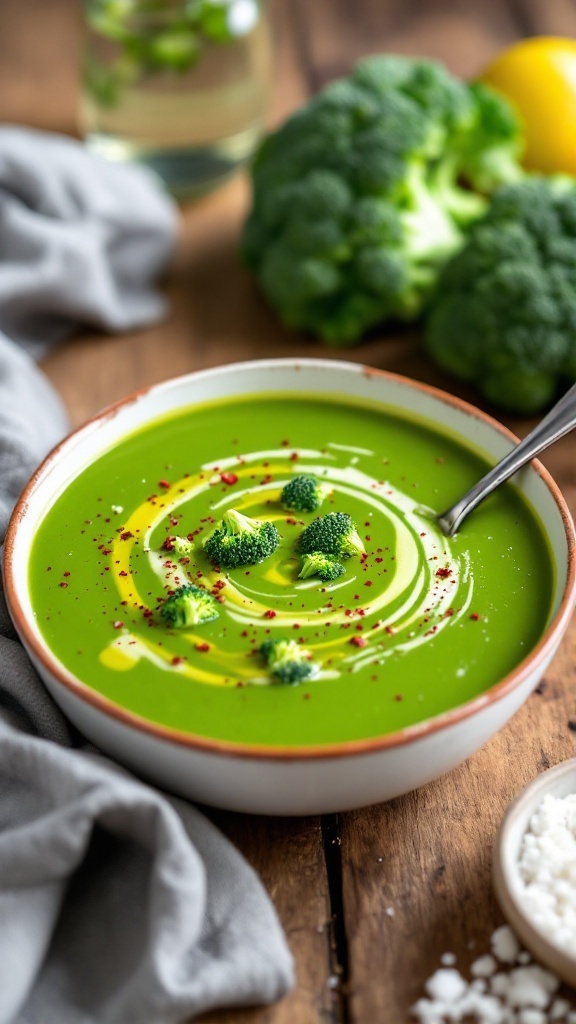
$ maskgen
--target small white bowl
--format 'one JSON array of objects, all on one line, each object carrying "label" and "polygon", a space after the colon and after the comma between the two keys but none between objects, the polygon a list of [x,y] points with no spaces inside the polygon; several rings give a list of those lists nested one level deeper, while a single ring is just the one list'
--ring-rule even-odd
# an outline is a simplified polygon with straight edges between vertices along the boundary
[{"label": "small white bowl", "polygon": [[539,962],[543,963],[570,985],[576,986],[576,955],[571,956],[560,946],[554,943],[533,921],[526,913],[524,907],[524,887],[518,867],[518,860],[523,838],[528,829],[531,816],[547,794],[560,799],[576,792],[576,759],[570,759],[543,773],[525,787],[510,805],[503,819],[495,840],[493,854],[493,880],[497,898],[504,913],[518,937]]},{"label": "small white bowl", "polygon": [[338,395],[416,416],[446,430],[494,462],[503,457],[518,440],[497,422],[466,403],[423,384],[354,363],[312,359],[282,359],[228,365],[167,381],[131,396],[99,414],[65,440],[47,458],[23,492],[12,518],[6,538],[4,568],[7,600],[16,627],[28,653],[55,700],[78,728],[105,752],[168,789],[194,799],[233,810],[269,814],[312,814],[342,811],[390,799],[435,779],[467,758],[504,725],[531,693],[552,659],[569,622],[576,598],[575,539],[571,516],[558,489],[545,469],[535,461],[517,477],[517,485],[546,528],[551,548],[555,580],[551,620],[539,642],[512,672],[478,697],[443,714],[396,733],[356,741],[296,749],[268,747],[211,740],[154,724],[113,704],[70,673],[51,653],[36,623],[27,581],[30,551],[36,528],[57,494],[86,466],[122,437],[167,412],[199,402],[252,393],[301,392]]}]

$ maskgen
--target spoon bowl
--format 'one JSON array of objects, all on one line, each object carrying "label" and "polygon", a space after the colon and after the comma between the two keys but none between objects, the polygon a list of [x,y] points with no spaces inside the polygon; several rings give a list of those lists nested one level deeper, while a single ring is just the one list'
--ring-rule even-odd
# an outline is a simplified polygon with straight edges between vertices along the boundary
[{"label": "spoon bowl", "polygon": [[436,518],[437,523],[445,536],[450,537],[456,533],[465,517],[499,486],[550,445],[572,430],[576,425],[576,383],[563,396],[535,428],[456,503]]}]

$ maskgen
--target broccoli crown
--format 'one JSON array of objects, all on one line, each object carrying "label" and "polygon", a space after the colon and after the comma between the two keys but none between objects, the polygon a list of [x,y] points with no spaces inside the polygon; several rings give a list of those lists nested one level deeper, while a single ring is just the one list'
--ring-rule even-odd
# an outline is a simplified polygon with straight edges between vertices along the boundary
[{"label": "broccoli crown", "polygon": [[160,609],[160,615],[173,627],[188,627],[213,620],[219,617],[218,603],[214,597],[206,590],[191,584],[184,584],[177,589],[165,600]]},{"label": "broccoli crown", "polygon": [[278,638],[265,640],[260,647],[260,652],[264,655],[270,672],[278,678],[281,683],[294,684],[315,676],[318,670],[317,665],[311,660],[309,652],[305,650],[294,640]]},{"label": "broccoli crown", "polygon": [[327,555],[320,551],[303,554],[301,569],[299,573],[299,578],[307,578],[313,576],[318,576],[322,581],[327,582],[333,581],[345,573],[345,568],[333,556]]},{"label": "broccoli crown", "polygon": [[463,182],[488,192],[502,181],[509,181],[519,143],[519,126],[506,102],[483,86],[471,86],[451,76],[440,63],[397,56],[366,58],[348,76],[327,86],[263,142],[253,163],[253,205],[245,226],[242,247],[244,258],[256,275],[264,294],[287,326],[317,334],[330,343],[345,344],[355,340],[370,327],[392,317],[410,319],[419,315],[435,284],[439,268],[463,242],[460,224],[467,224],[483,214],[487,199],[461,186]]},{"label": "broccoli crown", "polygon": [[304,554],[315,554],[319,553],[347,558],[354,555],[363,554],[365,549],[350,515],[339,512],[333,512],[316,519],[302,532],[299,543],[300,551]]},{"label": "broccoli crown", "polygon": [[281,494],[281,503],[286,509],[301,512],[312,512],[317,510],[330,492],[330,488],[322,484],[312,474],[295,475],[284,487]]},{"label": "broccoli crown", "polygon": [[569,180],[533,178],[498,189],[484,218],[474,226],[465,248],[448,263],[440,279],[437,293],[428,317],[425,344],[429,353],[445,369],[462,379],[475,383],[487,399],[510,410],[528,415],[550,403],[559,387],[576,380],[576,184]]},{"label": "broccoli crown", "polygon": [[247,517],[232,508],[224,513],[222,520],[205,540],[203,545],[207,555],[213,563],[225,568],[234,568],[245,565],[255,564],[263,561],[274,553],[280,542],[280,538],[275,526],[269,522],[263,522]]}]

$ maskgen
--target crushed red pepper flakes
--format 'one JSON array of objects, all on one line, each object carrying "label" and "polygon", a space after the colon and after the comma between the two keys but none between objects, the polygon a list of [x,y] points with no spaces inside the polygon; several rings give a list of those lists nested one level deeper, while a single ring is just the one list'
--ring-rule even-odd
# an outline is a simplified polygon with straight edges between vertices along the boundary
[{"label": "crushed red pepper flakes", "polygon": [[213,588],[214,590],[219,591],[223,589],[226,585],[226,581],[224,580],[218,580],[214,583]]},{"label": "crushed red pepper flakes", "polygon": [[469,618],[474,621],[479,621],[480,617],[480,615],[479,614],[475,612],[470,614]]},{"label": "crushed red pepper flakes", "polygon": [[209,652],[210,648],[210,647],[209,643],[204,642],[195,645],[195,649],[200,652],[203,653]]},{"label": "crushed red pepper flakes", "polygon": [[71,575],[70,571],[64,571],[63,576],[65,577],[69,577]]},{"label": "crushed red pepper flakes", "polygon": [[169,481],[163,478],[158,481],[158,486],[164,489],[169,489],[171,485]]},{"label": "crushed red pepper flakes", "polygon": [[440,568],[436,570],[435,575],[440,578],[447,578],[452,575],[452,570],[448,568]]},{"label": "crushed red pepper flakes", "polygon": [[123,628],[124,624],[122,620],[116,620],[113,624],[115,629],[119,629]]},{"label": "crushed red pepper flakes", "polygon": [[68,587],[68,583],[63,581],[61,581],[59,585],[60,585],[61,588],[66,588]]},{"label": "crushed red pepper flakes", "polygon": [[172,665],[176,666],[182,663],[183,659],[182,657],[178,656],[174,656],[171,661]]},{"label": "crushed red pepper flakes", "polygon": [[229,472],[225,472],[220,474],[220,478],[222,482],[228,485],[232,485],[238,483],[238,477],[235,473]]},{"label": "crushed red pepper flakes", "polygon": [[134,536],[132,532],[128,530],[126,530],[120,533],[120,539],[125,541],[126,540],[133,537]]},{"label": "crushed red pepper flakes", "polygon": [[268,619],[272,619],[276,617],[277,612],[271,609],[269,609],[264,612],[264,617]]},{"label": "crushed red pepper flakes", "polygon": [[373,585],[372,581],[368,580],[369,581],[365,581],[364,586],[369,587],[370,587]]},{"label": "crushed red pepper flakes", "polygon": [[297,452],[293,452],[290,457],[291,462],[292,461],[296,461],[299,459],[299,455]]},{"label": "crushed red pepper flakes", "polygon": [[367,644],[367,640],[361,636],[355,635],[350,638],[349,643],[359,648],[364,648]]}]

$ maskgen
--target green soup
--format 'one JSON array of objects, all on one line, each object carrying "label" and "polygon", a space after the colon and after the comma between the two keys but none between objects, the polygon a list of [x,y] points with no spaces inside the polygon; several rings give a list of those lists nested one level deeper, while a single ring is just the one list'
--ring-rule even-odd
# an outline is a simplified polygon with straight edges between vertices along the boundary
[{"label": "green soup", "polygon": [[[519,664],[539,639],[550,616],[553,583],[552,560],[540,522],[515,489],[504,485],[467,519],[458,537],[448,540],[437,530],[427,509],[442,511],[475,483],[488,467],[476,453],[427,423],[329,397],[275,394],[207,403],[163,418],[123,439],[87,468],[59,496],[39,526],[31,557],[30,586],[38,626],[56,658],[89,687],[144,719],[196,735],[236,742],[290,747],[360,739],[390,733],[447,711],[481,694]],[[332,511],[349,512],[366,547],[366,558],[347,558],[345,575],[331,583],[299,578],[298,537],[315,516]],[[274,522],[283,540],[274,555],[265,562],[224,572],[215,571],[203,551],[202,540],[228,508]],[[171,629],[158,612],[165,595],[187,581],[206,587],[219,597],[219,618],[194,628]],[[320,668],[317,678],[296,685],[283,685],[270,676],[259,648],[268,637],[289,637],[304,645]],[[282,510],[279,492],[295,473],[313,473],[333,489],[318,513],[296,514]],[[193,537],[194,551],[180,559],[166,540],[175,535]]]}]

